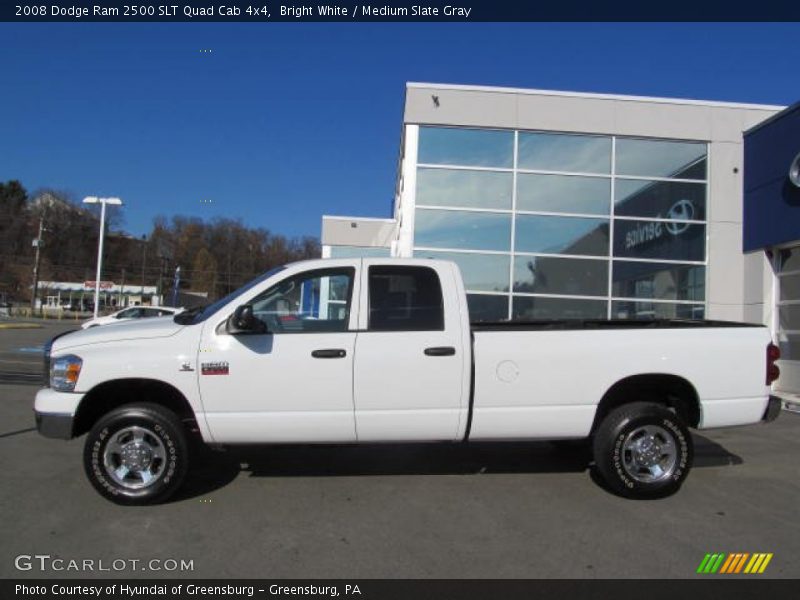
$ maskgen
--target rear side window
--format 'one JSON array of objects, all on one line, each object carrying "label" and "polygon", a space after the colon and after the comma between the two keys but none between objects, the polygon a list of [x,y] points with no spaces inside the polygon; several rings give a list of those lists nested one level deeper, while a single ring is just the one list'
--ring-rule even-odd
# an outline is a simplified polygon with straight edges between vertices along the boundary
[{"label": "rear side window", "polygon": [[411,331],[444,330],[444,316],[441,285],[437,274],[433,269],[426,267],[396,266],[377,266],[369,268],[369,289],[370,303],[368,328],[372,331]]}]

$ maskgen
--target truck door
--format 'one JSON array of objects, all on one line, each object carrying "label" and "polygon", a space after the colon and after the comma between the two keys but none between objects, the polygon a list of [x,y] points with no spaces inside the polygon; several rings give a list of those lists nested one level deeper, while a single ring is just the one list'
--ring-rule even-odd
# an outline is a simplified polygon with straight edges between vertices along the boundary
[{"label": "truck door", "polygon": [[441,264],[393,264],[365,259],[361,277],[361,311],[354,369],[355,416],[358,441],[454,440],[463,435],[468,408],[469,382],[469,332],[465,332],[453,272]]},{"label": "truck door", "polygon": [[352,391],[356,317],[351,307],[357,296],[358,283],[354,267],[334,267],[298,273],[282,280],[250,301],[254,316],[267,325],[267,333],[231,335],[225,332],[224,319],[206,325],[198,354],[200,390],[207,423],[215,440],[222,443],[249,442],[355,442],[353,395]]}]

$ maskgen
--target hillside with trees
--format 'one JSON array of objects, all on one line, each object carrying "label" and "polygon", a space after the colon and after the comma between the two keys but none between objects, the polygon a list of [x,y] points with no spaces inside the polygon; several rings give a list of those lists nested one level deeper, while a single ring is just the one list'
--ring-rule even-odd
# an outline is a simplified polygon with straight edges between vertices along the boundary
[{"label": "hillside with trees", "polygon": [[[175,268],[181,267],[180,291],[206,292],[211,300],[225,295],[258,274],[280,264],[320,256],[319,240],[311,237],[288,238],[265,229],[249,227],[240,220],[219,218],[208,221],[189,216],[157,217],[149,234],[141,237],[132,236],[121,230],[122,214],[119,208],[110,208],[107,214],[103,264],[103,279],[125,284],[157,286],[162,293],[172,291]],[[68,193],[55,190],[39,190],[30,195],[20,182],[13,180],[0,184],[0,287],[0,293],[10,300],[21,302],[30,301],[35,249],[31,242],[37,238],[41,222],[43,229],[38,280],[63,281],[87,281],[95,278],[99,225],[99,207],[87,208]]]}]

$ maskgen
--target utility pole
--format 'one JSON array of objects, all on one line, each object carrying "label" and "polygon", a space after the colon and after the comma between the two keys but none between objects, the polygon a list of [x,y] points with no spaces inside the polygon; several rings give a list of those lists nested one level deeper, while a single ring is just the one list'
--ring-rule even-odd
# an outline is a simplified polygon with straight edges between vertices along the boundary
[{"label": "utility pole", "polygon": [[33,246],[36,248],[35,253],[35,257],[33,271],[33,287],[31,299],[31,315],[35,311],[38,288],[39,267],[40,259],[40,249],[42,245],[42,235],[45,230],[44,225],[44,213],[40,217],[38,234],[37,238],[33,240]]},{"label": "utility pole", "polygon": [[117,308],[121,306],[123,302],[125,291],[125,283],[126,269],[122,267],[122,280],[118,299],[118,303]]},{"label": "utility pole", "polygon": [[147,246],[147,240],[146,235],[142,235],[142,265],[141,288],[141,295],[140,305],[144,305],[144,298],[145,276],[146,252]]},{"label": "utility pole", "polygon": [[159,297],[159,305],[163,305],[165,301],[164,287],[163,280],[166,273],[168,260],[167,256],[161,255],[160,258],[161,262],[158,281],[158,288],[157,292]]}]

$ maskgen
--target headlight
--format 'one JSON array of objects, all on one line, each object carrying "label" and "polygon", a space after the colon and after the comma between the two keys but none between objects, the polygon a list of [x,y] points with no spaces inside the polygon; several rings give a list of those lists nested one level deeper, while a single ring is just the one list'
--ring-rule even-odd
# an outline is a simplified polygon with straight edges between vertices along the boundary
[{"label": "headlight", "polygon": [[51,359],[50,376],[50,385],[52,389],[59,391],[70,392],[74,390],[82,367],[82,359],[74,355],[66,355]]}]

